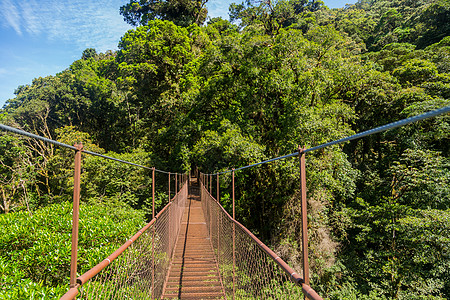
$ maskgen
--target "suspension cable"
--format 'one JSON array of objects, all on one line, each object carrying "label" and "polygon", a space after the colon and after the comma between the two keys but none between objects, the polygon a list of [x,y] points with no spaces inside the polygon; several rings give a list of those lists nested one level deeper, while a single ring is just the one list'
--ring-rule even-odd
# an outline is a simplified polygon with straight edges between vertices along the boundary
[{"label": "suspension cable", "polygon": [[[442,108],[424,113],[419,115],[404,119],[384,125],[362,132],[354,135],[330,142],[326,143],[310,148],[306,149],[301,152],[296,152],[286,155],[266,160],[253,164],[234,169],[234,171],[242,170],[275,161],[299,155],[299,154],[304,153],[315,151],[323,148],[342,143],[367,136],[399,127],[404,126],[411,123],[416,122],[438,116],[450,112],[450,105]],[[232,172],[233,168],[225,171],[204,175],[220,175]]]},{"label": "suspension cable", "polygon": [[[31,133],[12,127],[0,123],[0,129],[6,131],[10,132],[31,138],[39,140],[62,147],[77,151],[78,150],[76,147],[66,144],[50,139]],[[82,152],[90,155],[97,156],[102,158],[111,160],[130,165],[150,170],[154,168],[144,166],[142,165],[123,160],[108,156],[94,152],[86,150],[81,150]],[[169,174],[169,172],[164,171],[155,169],[155,171],[166,174]],[[179,174],[177,173],[170,173],[171,174]]]},{"label": "suspension cable", "polygon": [[[354,135],[306,149],[302,152],[305,153],[315,151],[327,147],[378,133],[406,125],[415,122],[427,119],[450,112],[450,106],[446,106],[446,107],[408,118],[377,127]],[[8,126],[0,124],[0,129],[46,142],[62,147],[68,148],[77,151],[76,147],[43,137],[21,130]],[[275,161],[299,155],[301,152],[295,152],[290,154],[266,160],[253,164],[234,169],[234,171],[237,171],[253,167]],[[123,163],[147,169],[152,169],[152,168],[126,161],[100,154],[92,151],[82,150],[84,153]],[[232,169],[224,171],[205,175],[220,175],[232,172]],[[155,171],[166,174],[170,172],[155,169]]]}]

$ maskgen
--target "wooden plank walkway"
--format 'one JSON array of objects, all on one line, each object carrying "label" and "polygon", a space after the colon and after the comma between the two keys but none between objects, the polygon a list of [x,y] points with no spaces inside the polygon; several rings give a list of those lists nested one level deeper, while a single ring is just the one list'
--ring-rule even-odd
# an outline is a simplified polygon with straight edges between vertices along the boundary
[{"label": "wooden plank walkway", "polygon": [[191,178],[189,190],[189,195],[180,230],[163,292],[162,299],[225,299],[225,295],[218,270],[217,262],[214,255],[207,228],[201,204],[199,193],[199,186],[196,178]]}]

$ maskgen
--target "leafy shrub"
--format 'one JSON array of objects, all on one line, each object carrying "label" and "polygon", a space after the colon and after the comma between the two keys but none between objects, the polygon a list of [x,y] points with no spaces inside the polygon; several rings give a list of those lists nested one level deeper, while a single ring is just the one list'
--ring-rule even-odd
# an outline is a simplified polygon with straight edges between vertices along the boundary
[{"label": "leafy shrub", "polygon": [[[71,249],[71,231],[72,205],[69,201],[58,204],[54,204],[35,211],[32,215],[26,212],[22,212],[0,215],[0,289],[1,299],[30,299],[34,298],[45,299],[58,298],[68,289]],[[122,244],[143,225],[144,221],[143,213],[132,209],[121,202],[115,201],[107,203],[80,205],[80,222],[78,252],[78,270],[80,275],[94,266],[110,254]]]}]

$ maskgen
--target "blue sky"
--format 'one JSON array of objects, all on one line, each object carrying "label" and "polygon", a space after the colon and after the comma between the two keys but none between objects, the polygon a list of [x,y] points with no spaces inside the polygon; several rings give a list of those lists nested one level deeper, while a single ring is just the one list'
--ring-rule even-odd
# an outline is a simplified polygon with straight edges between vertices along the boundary
[{"label": "blue sky", "polygon": [[[32,78],[43,77],[55,74],[67,68],[75,60],[80,58],[83,50],[87,48],[95,48],[99,53],[108,50],[117,50],[117,44],[123,34],[132,27],[125,23],[119,12],[119,7],[128,2],[128,0],[0,0],[0,108],[9,99],[14,97],[14,90],[20,85],[31,84]],[[210,17],[221,16],[228,19],[228,5],[233,2],[240,3],[242,0],[209,0],[207,4]],[[355,3],[357,0],[324,0],[325,4],[330,8],[344,7],[345,3]]]}]

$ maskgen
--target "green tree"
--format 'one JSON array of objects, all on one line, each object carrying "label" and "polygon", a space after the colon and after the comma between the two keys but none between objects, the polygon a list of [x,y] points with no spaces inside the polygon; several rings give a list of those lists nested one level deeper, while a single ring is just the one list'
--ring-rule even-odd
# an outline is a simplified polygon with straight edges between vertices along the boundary
[{"label": "green tree", "polygon": [[82,59],[95,58],[97,55],[97,53],[95,49],[93,48],[88,48],[84,50],[82,54]]},{"label": "green tree", "polygon": [[120,14],[124,16],[124,20],[128,23],[134,26],[143,25],[147,25],[148,21],[159,19],[171,21],[177,25],[182,26],[188,26],[193,24],[202,25],[206,19],[207,11],[205,6],[208,0],[168,0],[164,1],[146,0],[130,0],[130,2],[120,8]]},{"label": "green tree", "polygon": [[422,27],[424,32],[421,32],[421,36],[417,39],[417,45],[421,48],[438,42],[442,39],[450,35],[450,26],[448,21],[450,18],[450,0],[438,0],[440,1],[435,1],[424,10],[421,15],[419,19],[423,25]]},{"label": "green tree", "polygon": [[302,0],[262,1],[254,1],[250,0],[239,4],[232,3],[229,8],[230,12],[230,19],[232,22],[238,20],[240,21],[240,26],[262,26],[264,29],[266,34],[273,35],[278,34],[281,28],[286,27],[298,22],[301,19],[307,19],[311,17],[310,13],[318,10],[325,4],[320,0]]},{"label": "green tree", "polygon": [[30,211],[30,198],[33,188],[36,183],[36,175],[32,161],[32,156],[29,150],[24,144],[22,139],[2,133],[0,136],[0,185],[1,183],[0,192],[1,201],[0,206],[1,212],[5,213],[26,208]]}]

